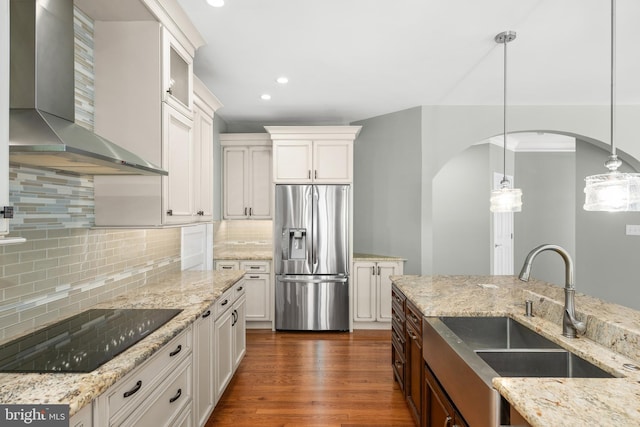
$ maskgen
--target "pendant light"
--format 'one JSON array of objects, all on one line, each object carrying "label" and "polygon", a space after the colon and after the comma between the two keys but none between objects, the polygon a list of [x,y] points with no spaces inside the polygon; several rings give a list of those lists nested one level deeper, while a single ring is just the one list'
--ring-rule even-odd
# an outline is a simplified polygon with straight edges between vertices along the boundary
[{"label": "pendant light", "polygon": [[585,202],[583,208],[588,211],[606,211],[610,212],[625,211],[640,211],[640,173],[624,173],[617,170],[623,162],[616,156],[615,137],[615,25],[616,7],[615,0],[611,0],[611,95],[610,118],[610,135],[611,153],[604,165],[610,171],[603,174],[587,176],[585,188]]},{"label": "pendant light", "polygon": [[511,188],[511,184],[506,176],[506,148],[507,142],[506,138],[507,134],[507,44],[516,38],[516,33],[512,31],[505,31],[496,35],[494,39],[496,43],[500,43],[504,45],[504,92],[503,115],[503,178],[500,183],[500,188],[495,190],[491,191],[490,204],[490,211],[498,213],[503,212],[520,212],[522,204],[521,198],[522,196],[522,190],[515,188]]}]

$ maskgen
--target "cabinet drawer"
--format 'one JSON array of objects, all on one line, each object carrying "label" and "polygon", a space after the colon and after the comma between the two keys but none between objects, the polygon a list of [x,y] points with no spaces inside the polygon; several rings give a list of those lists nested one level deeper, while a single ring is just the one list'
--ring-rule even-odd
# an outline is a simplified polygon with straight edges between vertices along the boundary
[{"label": "cabinet drawer", "polygon": [[158,382],[166,375],[175,370],[179,363],[186,358],[191,354],[191,344],[190,329],[182,333],[164,346],[142,366],[128,375],[107,392],[109,419],[119,418],[120,419],[138,407],[139,403],[157,389]]},{"label": "cabinet drawer", "polygon": [[397,343],[398,348],[402,353],[404,356],[406,340],[405,336],[405,332],[404,328],[401,330],[397,327],[395,323],[392,326],[392,342],[393,342],[395,346]]},{"label": "cabinet drawer", "polygon": [[233,293],[232,297],[234,302],[241,296],[245,294],[246,292],[245,282],[243,278],[242,280],[238,281],[233,287]]},{"label": "cabinet drawer", "polygon": [[405,304],[406,298],[402,292],[398,290],[394,285],[392,288],[392,306],[398,309],[399,311],[404,312],[405,310]]},{"label": "cabinet drawer", "polygon": [[178,415],[186,406],[191,404],[192,395],[191,386],[192,369],[190,360],[185,360],[166,380],[155,388],[155,393],[127,419],[119,425],[128,426],[152,426],[156,427],[173,425],[172,421],[176,419]]},{"label": "cabinet drawer", "polygon": [[215,303],[215,317],[217,318],[226,311],[233,305],[235,289],[235,286],[225,291],[222,295]]},{"label": "cabinet drawer", "polygon": [[395,378],[399,385],[401,390],[404,392],[405,378],[405,372],[406,360],[404,356],[403,352],[399,351],[395,342],[392,346],[392,366]]},{"label": "cabinet drawer", "polygon": [[239,268],[239,262],[237,261],[215,261],[215,270],[221,271],[226,270],[238,270]]},{"label": "cabinet drawer", "polygon": [[422,337],[422,314],[418,308],[413,305],[410,301],[406,301],[406,319],[407,323],[412,325],[419,336]]},{"label": "cabinet drawer", "polygon": [[268,261],[240,261],[240,269],[247,271],[248,274],[255,273],[270,273],[270,266]]},{"label": "cabinet drawer", "polygon": [[405,316],[404,311],[400,311],[395,305],[392,308],[392,327],[396,328],[400,335],[404,336],[405,332],[405,324],[406,320]]}]

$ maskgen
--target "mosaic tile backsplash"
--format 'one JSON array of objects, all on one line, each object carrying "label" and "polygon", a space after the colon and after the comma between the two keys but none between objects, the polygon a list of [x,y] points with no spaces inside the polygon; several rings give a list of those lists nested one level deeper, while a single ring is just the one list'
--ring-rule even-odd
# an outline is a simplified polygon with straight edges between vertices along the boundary
[{"label": "mosaic tile backsplash", "polygon": [[143,285],[149,280],[180,269],[180,228],[139,230],[93,229],[80,228],[72,229],[55,229],[12,232],[12,235],[26,237],[27,243],[0,247],[0,341],[4,341],[57,319],[78,313],[100,302]]}]

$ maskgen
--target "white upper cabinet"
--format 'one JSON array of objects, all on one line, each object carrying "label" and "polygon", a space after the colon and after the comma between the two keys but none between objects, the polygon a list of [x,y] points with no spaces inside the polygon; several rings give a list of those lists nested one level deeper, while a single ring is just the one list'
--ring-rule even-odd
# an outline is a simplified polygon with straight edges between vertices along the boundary
[{"label": "white upper cabinet", "polygon": [[163,157],[163,168],[171,173],[167,176],[162,178],[164,213],[163,220],[164,224],[192,222],[195,214],[194,201],[194,156],[193,121],[169,105],[163,105],[163,153],[167,153]]},{"label": "white upper cabinet", "polygon": [[193,58],[189,53],[172,35],[166,28],[163,28],[163,52],[162,77],[164,101],[171,105],[179,111],[187,115],[192,111],[193,103]]},{"label": "white upper cabinet", "polygon": [[213,155],[213,113],[221,104],[202,85],[196,102],[192,64],[196,48],[204,43],[177,3],[171,0],[160,3],[154,0],[142,0],[152,19],[140,20],[113,19],[115,12],[105,13],[104,21],[99,14],[107,7],[100,5],[91,10],[91,3],[85,0],[80,2],[95,14],[88,13],[94,19],[95,107],[95,132],[166,170],[169,176],[96,176],[94,180],[95,190],[95,220],[97,226],[155,226],[192,223],[212,219]]},{"label": "white upper cabinet", "polygon": [[353,143],[361,128],[360,126],[268,126],[264,128],[271,134],[273,142],[273,179],[275,183],[303,183],[350,184],[353,179]]},{"label": "white upper cabinet", "polygon": [[213,120],[215,111],[222,106],[220,102],[197,77],[193,75],[194,83],[194,171],[193,177],[194,181],[194,207],[198,222],[207,222],[213,219],[214,156],[213,149]]},{"label": "white upper cabinet", "polygon": [[272,160],[272,153],[271,142],[267,134],[220,134],[223,149],[223,219],[270,219],[272,215],[271,205],[272,195],[272,176],[271,172]]}]

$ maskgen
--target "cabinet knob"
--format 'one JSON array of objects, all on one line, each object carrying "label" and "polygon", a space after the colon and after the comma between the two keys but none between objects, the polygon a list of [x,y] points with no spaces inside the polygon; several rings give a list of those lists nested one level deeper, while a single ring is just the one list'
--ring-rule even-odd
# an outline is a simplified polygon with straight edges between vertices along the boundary
[{"label": "cabinet knob", "polygon": [[173,214],[173,213],[172,209],[170,209],[166,211],[166,213],[168,216],[172,216]]},{"label": "cabinet knob", "polygon": [[204,211],[200,210],[197,212],[197,215],[202,216],[204,216]]}]

